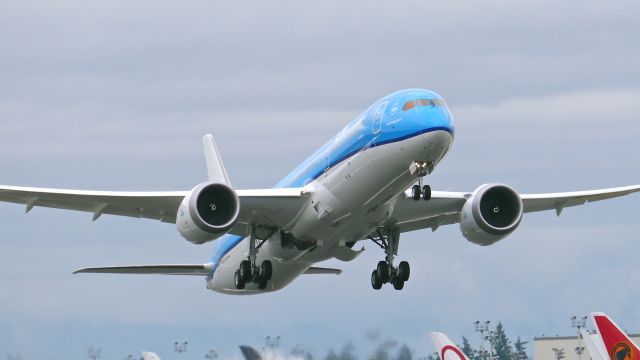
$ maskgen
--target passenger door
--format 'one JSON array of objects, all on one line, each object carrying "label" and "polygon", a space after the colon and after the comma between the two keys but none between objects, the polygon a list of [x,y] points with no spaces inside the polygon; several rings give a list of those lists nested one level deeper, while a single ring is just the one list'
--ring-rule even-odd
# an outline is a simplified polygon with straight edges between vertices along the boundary
[{"label": "passenger door", "polygon": [[376,107],[373,113],[372,124],[372,133],[374,137],[380,134],[381,132],[381,124],[384,113],[388,104],[388,102],[384,102],[382,103]]}]

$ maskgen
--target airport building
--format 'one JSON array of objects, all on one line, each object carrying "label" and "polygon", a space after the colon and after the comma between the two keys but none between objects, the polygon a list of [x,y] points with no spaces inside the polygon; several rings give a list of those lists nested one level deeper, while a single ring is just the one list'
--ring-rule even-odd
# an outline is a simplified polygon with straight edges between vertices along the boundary
[{"label": "airport building", "polygon": [[[534,360],[592,360],[586,348],[584,348],[584,343],[580,338],[580,343],[577,341],[579,340],[577,336],[544,336],[534,337]],[[636,344],[640,344],[640,334],[629,334],[629,336]],[[582,352],[579,356],[580,349]]]}]

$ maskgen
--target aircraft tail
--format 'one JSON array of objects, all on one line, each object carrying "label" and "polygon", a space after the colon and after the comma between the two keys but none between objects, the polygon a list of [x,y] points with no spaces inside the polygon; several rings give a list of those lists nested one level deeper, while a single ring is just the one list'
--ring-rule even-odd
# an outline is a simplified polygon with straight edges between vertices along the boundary
[{"label": "aircraft tail", "polygon": [[465,354],[448,338],[445,334],[436,332],[431,332],[430,335],[433,343],[436,348],[441,360],[469,360]]},{"label": "aircraft tail", "polygon": [[634,342],[604,313],[591,313],[590,316],[595,324],[597,331],[601,338],[604,345],[604,350],[609,358],[606,359],[616,360],[635,359],[640,355],[640,351]]},{"label": "aircraft tail", "polygon": [[142,360],[161,360],[159,356],[156,354],[152,352],[142,352]]},{"label": "aircraft tail", "polygon": [[604,345],[603,345],[598,333],[590,333],[581,327],[580,332],[583,339],[588,352],[592,360],[609,360],[609,357],[607,353],[604,349]]},{"label": "aircraft tail", "polygon": [[245,360],[263,360],[261,355],[260,354],[257,350],[250,346],[244,345],[240,345],[239,347],[243,356]]}]

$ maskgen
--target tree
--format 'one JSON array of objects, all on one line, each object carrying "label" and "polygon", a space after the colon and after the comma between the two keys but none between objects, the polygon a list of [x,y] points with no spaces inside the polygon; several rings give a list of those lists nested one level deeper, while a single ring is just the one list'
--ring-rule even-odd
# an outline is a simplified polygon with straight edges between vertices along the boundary
[{"label": "tree", "polygon": [[520,337],[519,336],[514,344],[515,351],[514,352],[514,360],[529,360],[526,350],[527,341],[522,341]]},{"label": "tree", "polygon": [[503,326],[501,322],[499,322],[494,333],[490,338],[490,341],[493,348],[495,354],[495,358],[499,360],[511,360],[512,356],[513,350],[511,346],[511,342],[507,336]]},{"label": "tree", "polygon": [[439,354],[437,352],[433,352],[435,353],[430,354],[425,358],[428,360],[441,360]]},{"label": "tree", "polygon": [[398,350],[397,360],[411,360],[413,359],[413,355],[411,349],[405,344],[400,347],[399,352]]},{"label": "tree", "polygon": [[463,347],[462,345],[461,351],[471,360],[475,360],[474,351],[474,350],[471,346],[467,338],[463,336],[462,338],[463,342]]},{"label": "tree", "polygon": [[339,355],[332,348],[329,352],[325,358],[325,360],[357,360],[355,353],[355,347],[352,343],[348,342],[343,347]]}]

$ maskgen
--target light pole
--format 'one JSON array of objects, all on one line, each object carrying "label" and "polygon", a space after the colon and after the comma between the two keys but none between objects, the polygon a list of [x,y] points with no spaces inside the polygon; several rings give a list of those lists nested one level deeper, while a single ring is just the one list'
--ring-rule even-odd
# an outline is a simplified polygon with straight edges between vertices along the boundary
[{"label": "light pole", "polygon": [[561,360],[565,358],[565,352],[564,348],[552,348],[555,354],[555,359],[557,360]]},{"label": "light pole", "polygon": [[474,323],[475,332],[479,332],[480,334],[481,339],[480,350],[480,355],[482,359],[486,359],[486,352],[484,348],[485,333],[486,331],[487,333],[490,322],[489,320],[483,321],[483,322],[476,320]]},{"label": "light pole", "polygon": [[217,351],[213,349],[210,349],[208,353],[205,354],[205,359],[210,360],[212,360],[217,359],[218,355]]},{"label": "light pole", "polygon": [[495,357],[495,353],[494,344],[497,336],[496,335],[494,331],[489,331],[488,335],[486,336],[486,340],[488,340],[490,345],[489,355],[489,359],[493,359]]},{"label": "light pole", "polygon": [[579,360],[581,360],[581,356],[584,352],[585,349],[581,342],[582,338],[581,329],[585,327],[587,318],[587,316],[578,317],[574,315],[570,318],[572,326],[572,328],[576,328],[577,330],[578,343],[577,347],[573,348],[577,355],[578,359]]},{"label": "light pole", "polygon": [[273,353],[277,347],[279,347],[281,337],[278,335],[274,336],[268,335],[266,336],[265,337],[265,347],[264,345],[262,349],[263,351],[263,359],[266,358],[267,352]]},{"label": "light pole", "polygon": [[176,341],[175,343],[174,341],[174,351],[178,353],[181,358],[182,353],[186,352],[188,343],[187,341],[180,342]]},{"label": "light pole", "polygon": [[88,355],[90,359],[95,360],[100,358],[101,356],[101,348],[93,349],[95,348],[91,347],[88,350]]}]

